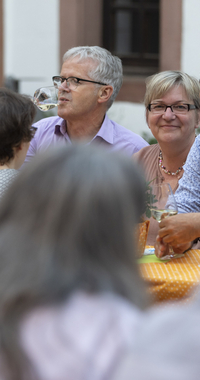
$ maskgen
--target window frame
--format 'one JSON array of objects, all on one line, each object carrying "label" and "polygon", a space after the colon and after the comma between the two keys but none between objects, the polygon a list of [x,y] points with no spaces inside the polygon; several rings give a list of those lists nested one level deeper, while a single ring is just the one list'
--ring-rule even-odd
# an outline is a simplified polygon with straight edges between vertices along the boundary
[{"label": "window frame", "polygon": [[[125,74],[144,74],[149,75],[153,73],[158,71],[159,65],[159,59],[160,55],[159,50],[160,6],[160,0],[154,0],[156,3],[150,3],[151,0],[141,0],[133,2],[128,0],[125,3],[124,0],[103,0],[103,46],[122,59]],[[118,11],[122,11],[124,10],[129,10],[129,12],[133,10],[138,10],[140,17],[140,22],[138,34],[142,35],[141,36],[140,47],[139,52],[135,53],[127,53],[127,54],[120,52],[115,49],[116,27],[115,19],[115,15]],[[144,21],[144,13],[147,11],[158,12],[157,20],[158,24],[157,31],[158,29],[158,39],[155,44],[157,45],[157,53],[148,53],[144,51],[144,45],[145,33],[149,33],[142,29],[145,28]]]}]

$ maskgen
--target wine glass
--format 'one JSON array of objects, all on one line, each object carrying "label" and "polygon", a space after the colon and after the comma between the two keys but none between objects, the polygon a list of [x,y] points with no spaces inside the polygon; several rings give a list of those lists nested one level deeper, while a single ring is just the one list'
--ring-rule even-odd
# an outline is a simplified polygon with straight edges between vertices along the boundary
[{"label": "wine glass", "polygon": [[[172,190],[170,184],[166,183],[162,183],[158,184],[151,184],[150,189],[150,206],[151,216],[160,224],[161,220],[170,216],[176,215],[178,211],[176,201]],[[179,254],[174,252],[172,246],[168,245],[169,249],[169,254],[162,257],[159,259],[163,260],[181,257],[183,256],[183,254]]]},{"label": "wine glass", "polygon": [[57,106],[58,104],[58,89],[53,86],[48,86],[46,87],[42,87],[36,90],[32,99],[34,103],[41,111],[45,112]]}]

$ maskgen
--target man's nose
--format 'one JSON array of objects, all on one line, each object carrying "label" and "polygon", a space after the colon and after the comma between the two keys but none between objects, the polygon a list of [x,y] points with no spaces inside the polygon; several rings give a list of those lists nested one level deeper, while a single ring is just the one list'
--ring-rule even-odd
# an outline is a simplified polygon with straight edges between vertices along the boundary
[{"label": "man's nose", "polygon": [[69,91],[70,90],[68,84],[67,86],[67,82],[65,81],[59,85],[58,86],[58,90],[61,91]]}]

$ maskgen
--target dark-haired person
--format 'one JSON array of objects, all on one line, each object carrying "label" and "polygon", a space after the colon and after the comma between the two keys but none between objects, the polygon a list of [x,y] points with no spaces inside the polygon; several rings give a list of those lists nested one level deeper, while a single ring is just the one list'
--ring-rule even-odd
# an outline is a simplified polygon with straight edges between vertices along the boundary
[{"label": "dark-haired person", "polygon": [[98,148],[72,145],[37,157],[19,175],[4,196],[0,211],[0,337],[1,353],[0,379],[8,380],[30,379],[39,380],[82,380],[109,380],[120,358],[132,344],[143,309],[147,304],[146,296],[135,260],[137,249],[134,239],[134,228],[144,207],[144,184],[137,169],[130,158]]},{"label": "dark-haired person", "polygon": [[51,145],[68,146],[78,140],[95,146],[100,145],[113,151],[123,151],[126,155],[130,156],[149,144],[143,138],[108,118],[107,111],[111,106],[117,95],[121,87],[123,79],[123,74],[122,63],[119,57],[114,56],[107,50],[98,46],[82,46],[69,49],[63,56],[63,63],[60,75],[53,76],[53,83],[59,90],[58,96],[59,100],[58,111],[58,116],[43,119],[33,125],[38,129],[31,143],[25,162],[30,161],[37,153],[47,149]]},{"label": "dark-haired person", "polygon": [[24,162],[29,145],[34,133],[34,129],[32,125],[36,112],[36,109],[32,101],[26,96],[18,94],[6,88],[0,88],[0,198],[12,181],[18,174],[18,170]]}]

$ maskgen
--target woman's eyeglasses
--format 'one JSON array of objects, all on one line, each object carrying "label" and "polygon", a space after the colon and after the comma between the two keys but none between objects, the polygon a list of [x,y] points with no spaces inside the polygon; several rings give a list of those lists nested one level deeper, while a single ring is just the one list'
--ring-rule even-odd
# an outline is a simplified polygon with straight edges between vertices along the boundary
[{"label": "woman's eyeglasses", "polygon": [[176,114],[184,114],[191,110],[193,110],[197,108],[195,105],[191,104],[181,103],[172,105],[168,105],[156,103],[153,103],[148,105],[147,109],[151,112],[155,114],[164,114],[162,113],[166,112],[167,108],[170,108],[173,113]]}]

